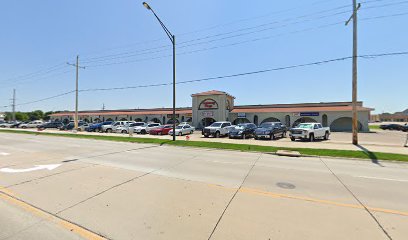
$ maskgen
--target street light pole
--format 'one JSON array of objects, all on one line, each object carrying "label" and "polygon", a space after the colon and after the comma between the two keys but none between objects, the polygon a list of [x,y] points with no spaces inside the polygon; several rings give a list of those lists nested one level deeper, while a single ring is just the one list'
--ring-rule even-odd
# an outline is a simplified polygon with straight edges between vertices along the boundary
[{"label": "street light pole", "polygon": [[177,140],[176,139],[176,134],[175,130],[176,126],[176,113],[175,115],[176,109],[175,111],[176,105],[176,44],[175,35],[173,35],[163,23],[148,3],[144,2],[143,1],[143,6],[147,9],[151,11],[159,22],[162,27],[172,43],[173,47],[173,107],[172,112],[173,112],[172,116],[173,128],[173,141]]},{"label": "street light pole", "polygon": [[79,68],[81,68],[85,69],[85,67],[83,67],[79,66],[79,57],[77,54],[76,60],[76,64],[72,64],[68,63],[66,64],[76,67],[76,80],[75,84],[76,88],[75,95],[75,106],[74,123],[74,130],[75,132],[78,128],[78,95],[79,89],[78,91],[79,77]]}]

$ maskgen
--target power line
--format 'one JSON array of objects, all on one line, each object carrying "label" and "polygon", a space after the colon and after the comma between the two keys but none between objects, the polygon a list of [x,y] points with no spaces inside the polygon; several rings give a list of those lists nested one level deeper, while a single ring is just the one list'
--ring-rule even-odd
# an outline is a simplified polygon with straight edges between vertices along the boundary
[{"label": "power line", "polygon": [[[344,24],[344,21],[338,21],[340,22],[335,22],[327,24],[314,27],[311,27],[286,33],[276,34],[274,35],[250,39],[227,44],[210,47],[189,51],[181,52],[176,55],[184,55],[207,51],[226,47],[235,46],[248,43],[260,41],[279,37],[294,34],[311,31],[315,30]],[[117,65],[132,63],[145,61],[166,58],[172,56],[171,54],[164,55],[155,57],[145,58],[133,60],[114,62],[100,64],[94,65],[87,66],[90,68]],[[361,18],[360,21],[365,21],[377,19],[382,18],[396,17],[406,15],[408,15],[408,11],[404,13],[378,16],[373,17]]]},{"label": "power line", "polygon": [[[275,68],[261,70],[249,72],[240,73],[228,75],[198,79],[177,82],[176,84],[185,84],[189,83],[207,81],[226,78],[237,77],[256,74],[264,73],[273,71],[277,71],[290,69],[311,66],[316,65],[320,65],[335,62],[347,60],[353,57],[343,57],[339,58],[314,62],[310,63],[293,65]],[[79,91],[81,92],[105,91],[132,89],[153,87],[173,85],[169,82],[167,83],[161,83],[144,85],[132,86],[119,87],[107,88],[101,88],[85,89]],[[360,58],[375,58],[389,56],[408,55],[408,51],[404,51],[402,52],[398,52],[375,54],[371,54],[357,56]]]},{"label": "power line", "polygon": [[[311,21],[330,17],[347,13],[350,13],[350,10],[338,12],[335,13],[301,21],[296,21],[288,24],[287,22],[299,19],[303,19],[309,17],[319,15],[325,13],[350,7],[350,5],[342,5],[334,8],[323,10],[308,14],[295,17],[288,18],[267,23],[260,24],[255,26],[243,28],[227,32],[220,33],[201,37],[193,39],[180,42],[177,44],[178,48],[183,48],[198,45],[205,44],[217,41],[225,40],[231,38],[243,36],[261,32],[278,28],[286,27],[292,25],[303,23]],[[88,58],[89,60],[83,63],[88,63],[108,61],[118,59],[135,57],[136,56],[164,52],[169,50],[170,45],[162,45],[162,46],[150,48],[145,49],[136,51],[125,52],[96,57],[92,58]],[[398,5],[408,3],[408,1],[401,1],[382,5],[367,7],[362,8],[365,10]],[[244,32],[239,34],[234,35],[197,43],[186,45],[185,44],[213,38],[232,34],[239,32]],[[264,28],[259,30],[248,32],[244,31],[246,31],[259,28],[277,24],[285,21],[286,24],[280,26]],[[384,1],[382,0],[377,0],[375,1],[366,1],[365,3],[377,2],[378,1]],[[150,51],[155,50],[157,51]]]},{"label": "power line", "polygon": [[[351,12],[348,10],[335,13],[301,21],[293,21],[294,20],[301,19],[317,15],[346,7],[343,4],[343,6],[300,16],[284,19],[267,23],[261,24],[255,26],[243,28],[235,30],[202,37],[184,41],[182,41],[177,44],[178,48],[183,48],[198,45],[219,41],[231,38],[243,36],[275,29],[312,21],[330,17]],[[92,60],[84,61],[84,63],[88,63],[113,60],[132,57],[140,55],[162,52],[167,51],[170,45],[162,45],[162,46],[135,51],[114,54],[92,58],[87,58]],[[184,44],[190,43],[222,36],[229,35],[239,32],[244,32],[244,33],[237,34],[207,41],[186,45]],[[262,29],[249,32],[245,32],[246,31],[259,28],[277,24],[283,22],[286,23],[280,26],[263,28]],[[158,49],[163,49],[156,51],[149,51],[152,50],[156,50]],[[288,21],[292,21],[293,22],[287,23]]]},{"label": "power line", "polygon": [[[208,81],[212,80],[221,79],[251,75],[264,73],[268,72],[299,68],[310,66],[314,66],[336,62],[344,61],[353,58],[349,56],[350,57],[344,57],[332,59],[313,62],[309,63],[293,65],[274,68],[234,74],[212,77],[182,81],[177,82],[176,84],[186,84],[190,83]],[[78,91],[80,92],[108,91],[144,88],[166,86],[172,85],[172,81],[167,83],[161,83],[144,85],[132,86],[119,87],[107,88],[102,88],[84,89]],[[403,51],[399,52],[395,52],[375,54],[371,54],[359,55],[358,58],[371,59],[381,57],[393,56],[397,56],[408,55],[408,51]],[[45,98],[39,99],[34,101],[26,102],[20,104],[16,104],[16,106],[26,105],[60,97],[76,92],[75,89],[71,91],[65,92],[60,94]],[[3,107],[10,107],[11,105],[0,106]]]}]

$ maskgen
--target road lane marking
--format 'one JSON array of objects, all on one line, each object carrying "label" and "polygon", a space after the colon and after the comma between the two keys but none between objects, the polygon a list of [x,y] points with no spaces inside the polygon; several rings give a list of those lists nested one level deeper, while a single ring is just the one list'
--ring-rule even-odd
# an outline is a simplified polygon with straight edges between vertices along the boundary
[{"label": "road lane marking", "polygon": [[35,165],[35,167],[23,169],[19,169],[3,168],[0,169],[0,172],[9,173],[22,173],[34,171],[46,169],[50,170],[50,171],[62,165],[63,164],[51,164],[47,165]]},{"label": "road lane marking", "polygon": [[90,240],[107,240],[103,237],[74,223],[72,223],[59,217],[40,209],[33,206],[15,197],[13,193],[9,189],[0,187],[0,198],[21,208],[43,219],[54,223],[63,228],[67,230],[75,233],[85,239]]},{"label": "road lane marking", "polygon": [[10,153],[4,152],[0,152],[0,156],[6,156],[10,155]]},{"label": "road lane marking", "polygon": [[403,179],[399,179],[387,178],[376,177],[366,176],[357,176],[355,177],[362,178],[371,179],[380,180],[393,181],[404,182],[408,182],[408,178],[407,180]]},{"label": "road lane marking", "polygon": [[[259,195],[275,198],[290,199],[299,200],[322,204],[332,205],[336,206],[343,207],[358,209],[364,209],[363,205],[353,204],[343,203],[334,201],[319,199],[302,196],[291,195],[279,193],[270,192],[257,189],[249,188],[244,188],[244,187],[239,190],[239,192],[250,194]],[[399,215],[404,216],[408,216],[408,212],[401,211],[389,209],[380,208],[372,207],[368,207],[366,208],[372,211],[385,213]],[[225,190],[236,190],[236,188],[226,187],[219,185],[212,184],[208,184],[208,186],[219,188]]]}]

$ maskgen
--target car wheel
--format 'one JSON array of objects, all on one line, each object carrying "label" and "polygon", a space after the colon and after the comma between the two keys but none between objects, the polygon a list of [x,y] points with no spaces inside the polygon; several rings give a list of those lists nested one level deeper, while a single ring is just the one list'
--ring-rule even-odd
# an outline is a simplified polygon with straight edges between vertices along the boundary
[{"label": "car wheel", "polygon": [[324,140],[328,140],[329,138],[329,134],[330,133],[326,132],[324,138]]},{"label": "car wheel", "polygon": [[181,131],[178,135],[181,136],[183,135]]},{"label": "car wheel", "polygon": [[271,140],[275,140],[275,135],[272,133],[270,138]]},{"label": "car wheel", "polygon": [[141,133],[142,134],[146,134],[146,130],[142,130]]},{"label": "car wheel", "polygon": [[158,132],[158,135],[162,135],[162,132]]},{"label": "car wheel", "polygon": [[291,141],[295,141],[296,139],[293,137],[291,137]]},{"label": "car wheel", "polygon": [[315,139],[314,134],[310,134],[309,139],[310,142],[314,142]]},{"label": "car wheel", "polygon": [[285,130],[282,134],[282,138],[286,138],[286,132]]},{"label": "car wheel", "polygon": [[220,136],[220,132],[217,131],[215,134],[215,138],[219,138]]},{"label": "car wheel", "polygon": [[24,126],[23,125],[22,129],[26,129],[28,127]]},{"label": "car wheel", "polygon": [[126,130],[122,130],[121,133],[126,134],[128,132]]},{"label": "car wheel", "polygon": [[193,134],[193,130],[192,131],[191,129],[190,134]]},{"label": "car wheel", "polygon": [[256,140],[260,139],[259,138],[255,136],[254,139]]},{"label": "car wheel", "polygon": [[106,131],[107,133],[111,133],[112,131],[112,129],[107,129]]}]

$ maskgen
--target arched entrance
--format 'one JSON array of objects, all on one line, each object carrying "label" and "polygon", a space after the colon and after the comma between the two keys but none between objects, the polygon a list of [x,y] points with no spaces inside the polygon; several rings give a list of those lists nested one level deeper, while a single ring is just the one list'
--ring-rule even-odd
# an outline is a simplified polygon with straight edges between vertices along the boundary
[{"label": "arched entrance", "polygon": [[137,118],[133,120],[136,122],[142,122],[142,119],[141,118]]},{"label": "arched entrance", "polygon": [[201,123],[203,127],[206,127],[212,124],[212,123],[216,122],[216,120],[212,118],[203,118],[201,121]]},{"label": "arched entrance", "polygon": [[151,122],[157,123],[161,123],[161,121],[157,118],[153,118],[152,120],[151,118]]},{"label": "arched entrance", "polygon": [[108,119],[105,120],[107,121],[113,121],[113,119],[112,118],[108,118]]},{"label": "arched entrance", "polygon": [[235,125],[237,125],[243,123],[250,123],[250,121],[246,118],[238,118],[234,120],[233,123]]},{"label": "arched entrance", "polygon": [[322,123],[323,127],[327,127],[328,125],[328,118],[326,114],[323,114],[322,119]]},{"label": "arched entrance", "polygon": [[[167,124],[173,124],[173,120],[171,119],[170,118],[167,122]],[[179,120],[177,119],[175,119],[176,124],[179,124]]]},{"label": "arched entrance", "polygon": [[261,123],[261,124],[265,122],[280,122],[280,120],[276,118],[272,117],[271,117],[264,119]]},{"label": "arched entrance", "polygon": [[292,127],[295,127],[301,123],[312,122],[318,122],[314,119],[309,117],[303,117],[298,119],[293,123]]},{"label": "arched entrance", "polygon": [[[350,117],[341,117],[332,122],[330,126],[331,131],[338,132],[351,132],[352,130],[352,118]],[[362,129],[362,125],[359,121],[358,123],[358,130],[361,131]]]},{"label": "arched entrance", "polygon": [[121,118],[120,121],[127,121],[127,119],[125,118]]}]

